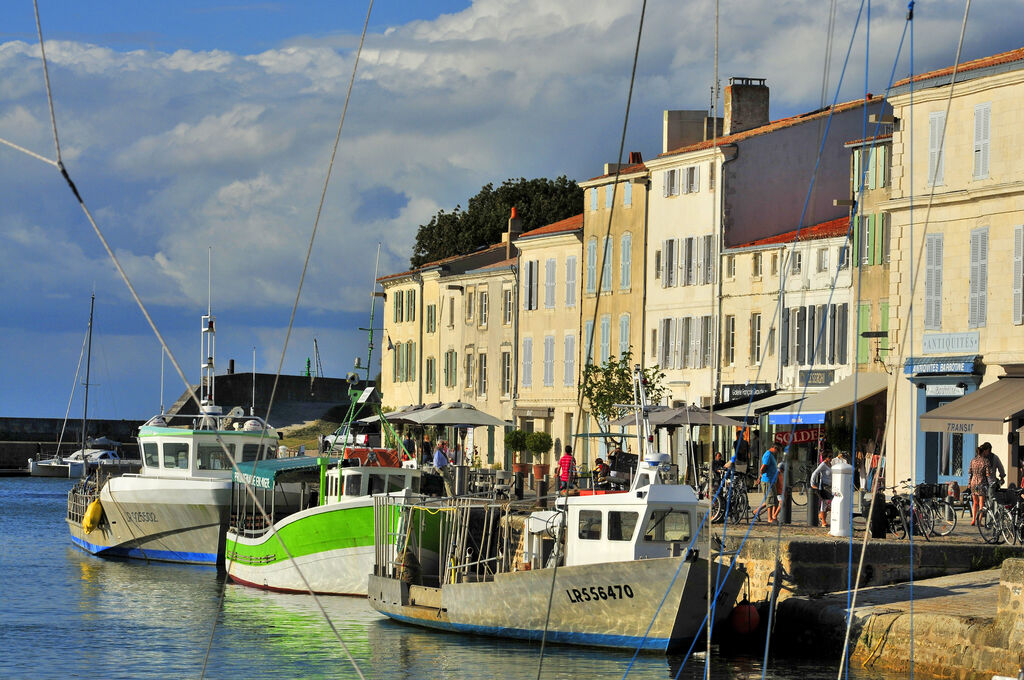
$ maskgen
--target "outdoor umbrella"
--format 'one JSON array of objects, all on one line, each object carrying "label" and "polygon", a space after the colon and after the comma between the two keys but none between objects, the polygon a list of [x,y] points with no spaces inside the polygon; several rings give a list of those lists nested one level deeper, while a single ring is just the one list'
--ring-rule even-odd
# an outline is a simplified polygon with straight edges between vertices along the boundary
[{"label": "outdoor umbrella", "polygon": [[[672,417],[677,409],[666,406],[653,405],[648,407],[648,418],[652,427],[656,427],[664,425],[668,419]],[[635,425],[635,414],[631,412],[618,418],[608,422],[608,426],[621,427]]]},{"label": "outdoor umbrella", "polygon": [[460,425],[473,427],[490,426],[503,427],[508,426],[507,422],[477,409],[472,405],[460,402],[451,402],[444,405],[411,413],[405,416],[407,422],[423,425],[454,426]]},{"label": "outdoor umbrella", "polygon": [[[734,419],[694,406],[680,407],[671,408],[662,406],[651,406],[648,412],[648,418],[652,427],[674,427],[688,425],[697,426],[708,425],[732,427],[742,427],[743,423]],[[609,422],[609,426],[623,427],[635,425],[635,415],[631,413]]]},{"label": "outdoor umbrella", "polygon": [[[430,405],[410,405],[404,406],[394,411],[383,414],[385,420],[391,423],[404,424],[415,424],[419,421],[414,420],[413,416],[440,405],[435,403]],[[379,422],[380,417],[376,414],[359,419],[356,422],[363,425],[367,425]]]}]

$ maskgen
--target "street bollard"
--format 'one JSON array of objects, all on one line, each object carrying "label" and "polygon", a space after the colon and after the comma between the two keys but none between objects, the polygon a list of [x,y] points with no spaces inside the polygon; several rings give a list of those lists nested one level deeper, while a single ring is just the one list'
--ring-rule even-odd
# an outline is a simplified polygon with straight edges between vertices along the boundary
[{"label": "street bollard", "polygon": [[806,510],[806,516],[805,518],[807,526],[815,527],[818,526],[818,514],[820,510],[820,500],[816,491],[810,487],[809,482],[806,488],[807,497]]},{"label": "street bollard", "polygon": [[779,500],[780,503],[779,524],[790,524],[792,521],[792,492],[791,488],[792,478],[790,471],[790,465],[788,460],[780,472],[784,475],[783,482],[783,493]]},{"label": "street bollard", "polygon": [[524,473],[520,472],[514,472],[514,495],[517,500],[522,500],[524,496]]},{"label": "street bollard", "polygon": [[548,487],[549,483],[546,475],[543,479],[536,481],[536,493],[537,505],[542,508],[547,508],[547,501],[546,497],[548,492]]}]

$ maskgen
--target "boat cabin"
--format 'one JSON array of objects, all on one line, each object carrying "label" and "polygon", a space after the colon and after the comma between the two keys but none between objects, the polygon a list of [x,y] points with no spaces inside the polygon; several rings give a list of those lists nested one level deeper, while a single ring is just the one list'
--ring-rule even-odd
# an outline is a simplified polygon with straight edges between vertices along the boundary
[{"label": "boat cabin", "polygon": [[[227,417],[204,416],[198,419],[192,416],[176,417],[161,415],[153,418],[140,428],[138,438],[143,464],[143,474],[177,477],[231,478],[232,466],[224,451],[238,464],[277,458],[278,437],[275,431],[258,418],[249,418],[239,423]],[[181,424],[174,423],[175,417]]]},{"label": "boat cabin", "polygon": [[326,474],[326,497],[328,502],[345,498],[401,491],[408,489],[415,493],[420,493],[421,473],[420,469],[399,467],[355,466],[329,469]]}]

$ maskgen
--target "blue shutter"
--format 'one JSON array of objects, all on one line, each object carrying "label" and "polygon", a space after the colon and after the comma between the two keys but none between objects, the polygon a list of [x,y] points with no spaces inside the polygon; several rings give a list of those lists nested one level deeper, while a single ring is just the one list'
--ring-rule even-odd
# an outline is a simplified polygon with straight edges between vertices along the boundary
[{"label": "blue shutter", "polygon": [[596,292],[597,279],[596,274],[597,241],[596,237],[592,237],[587,241],[586,282],[586,293],[592,293]]},{"label": "blue shutter", "polygon": [[631,287],[631,234],[627,233],[622,235],[620,242],[620,289],[627,290]]}]

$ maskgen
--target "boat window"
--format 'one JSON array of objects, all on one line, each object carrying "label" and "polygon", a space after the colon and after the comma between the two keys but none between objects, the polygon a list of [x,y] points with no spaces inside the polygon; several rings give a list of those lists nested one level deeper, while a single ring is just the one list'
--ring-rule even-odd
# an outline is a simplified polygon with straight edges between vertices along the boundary
[{"label": "boat window", "polygon": [[406,479],[404,474],[396,474],[392,475],[389,475],[387,481],[389,493],[403,490],[405,487]]},{"label": "boat window", "polygon": [[609,540],[628,541],[632,539],[639,517],[639,513],[635,512],[630,512],[610,511],[608,518],[609,529],[608,530],[608,536]]},{"label": "boat window", "polygon": [[242,462],[250,462],[258,460],[260,457],[260,446],[257,444],[244,444],[242,450]]},{"label": "boat window", "polygon": [[159,447],[157,443],[148,442],[143,444],[143,449],[145,460],[146,467],[159,467]]},{"label": "boat window", "polygon": [[266,450],[265,459],[269,460],[278,458],[277,451],[276,447],[272,445],[267,445]]},{"label": "boat window", "polygon": [[[229,469],[232,467],[229,459],[225,456],[224,451],[219,443],[212,444],[200,444],[198,448],[196,468],[202,470],[218,470]],[[232,458],[234,454],[234,444],[224,444]]]},{"label": "boat window", "polygon": [[166,469],[188,469],[188,465],[189,443],[163,443],[163,467]]},{"label": "boat window", "polygon": [[357,496],[362,495],[361,489],[362,479],[362,474],[354,474],[352,475],[346,475],[344,479],[344,495],[349,496]]},{"label": "boat window", "polygon": [[653,511],[647,523],[644,534],[644,541],[688,541],[691,537],[689,512],[671,509]]},{"label": "boat window", "polygon": [[372,495],[386,492],[385,475],[379,474],[371,474],[369,477],[369,487],[367,493]]},{"label": "boat window", "polygon": [[593,540],[599,540],[601,537],[601,527],[602,515],[601,511],[589,510],[581,510],[579,517],[579,530],[578,535],[580,539]]}]

